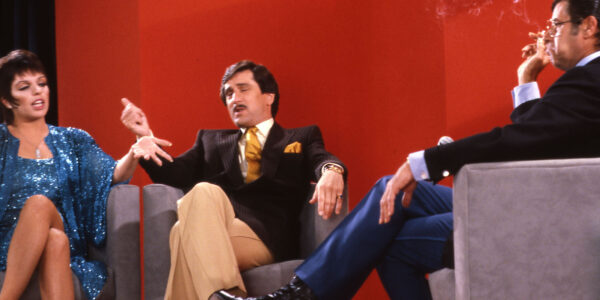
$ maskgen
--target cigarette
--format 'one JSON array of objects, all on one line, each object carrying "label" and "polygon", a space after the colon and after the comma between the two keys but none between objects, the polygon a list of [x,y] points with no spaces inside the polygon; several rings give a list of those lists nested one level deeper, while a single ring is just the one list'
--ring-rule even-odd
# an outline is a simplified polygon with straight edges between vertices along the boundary
[{"label": "cigarette", "polygon": [[537,42],[539,39],[543,39],[546,34],[546,31],[544,30],[541,31],[537,33],[534,33],[530,32],[529,35],[530,38]]}]

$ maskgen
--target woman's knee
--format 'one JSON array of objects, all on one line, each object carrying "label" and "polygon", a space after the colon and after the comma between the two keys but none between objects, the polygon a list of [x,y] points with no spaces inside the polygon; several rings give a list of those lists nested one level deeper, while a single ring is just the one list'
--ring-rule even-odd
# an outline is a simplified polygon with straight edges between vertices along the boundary
[{"label": "woman's knee", "polygon": [[33,195],[26,200],[21,212],[20,219],[24,216],[32,216],[37,220],[42,221],[47,220],[52,227],[57,227],[62,229],[62,221],[59,213],[57,209],[52,200],[47,197],[43,195]]},{"label": "woman's knee", "polygon": [[31,210],[31,211],[40,213],[43,212],[47,212],[56,211],[56,208],[53,202],[47,197],[43,195],[33,195],[26,200],[24,205],[23,210]]},{"label": "woman's knee", "polygon": [[24,208],[36,208],[36,211],[39,211],[41,209],[50,208],[54,208],[54,205],[52,201],[47,197],[43,195],[37,194],[39,195],[34,195],[25,200]]},{"label": "woman's knee", "polygon": [[56,257],[64,255],[69,255],[70,251],[70,247],[69,240],[65,232],[61,230],[53,228],[50,228],[45,248],[45,254],[51,257]]}]

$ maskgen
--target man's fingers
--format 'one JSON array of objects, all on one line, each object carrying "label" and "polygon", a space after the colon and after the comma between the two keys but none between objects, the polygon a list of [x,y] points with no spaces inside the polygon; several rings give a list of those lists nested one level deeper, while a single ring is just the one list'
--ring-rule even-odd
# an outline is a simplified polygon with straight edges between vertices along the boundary
[{"label": "man's fingers", "polygon": [[[336,201],[335,214],[338,215],[340,214],[343,206],[343,201],[344,201],[341,195],[343,194],[341,192],[336,195]],[[339,194],[339,198],[338,196]]]},{"label": "man's fingers", "polygon": [[128,109],[124,108],[122,112],[121,117],[122,122],[130,121],[128,120],[132,118],[131,117],[132,111]]},{"label": "man's fingers", "polygon": [[536,53],[536,48],[535,44],[529,44],[522,48],[522,58],[525,58],[530,56]]},{"label": "man's fingers", "polygon": [[159,166],[162,166],[162,162],[158,156],[157,156],[156,153],[155,153],[151,155],[152,160]]},{"label": "man's fingers", "polygon": [[384,222],[387,209],[386,199],[387,199],[388,190],[387,187],[380,201],[380,211],[379,224],[383,224]]},{"label": "man's fingers", "polygon": [[128,104],[132,104],[131,103],[127,98],[122,98],[121,101],[122,104],[125,108]]},{"label": "man's fingers", "polygon": [[416,181],[412,181],[406,186],[404,190],[404,194],[402,200],[402,206],[407,207],[410,205],[412,198],[414,192],[417,186],[417,182]]},{"label": "man's fingers", "polygon": [[403,207],[407,208],[410,204],[412,197],[412,192],[405,192],[402,198],[402,203]]},{"label": "man's fingers", "polygon": [[324,202],[323,215],[322,217],[327,220],[330,216],[333,208],[332,206],[335,200],[333,199],[334,195],[332,194],[331,189],[325,188],[324,189]]},{"label": "man's fingers", "polygon": [[161,146],[165,146],[169,147],[173,145],[172,144],[170,141],[158,138],[153,138],[154,143]]},{"label": "man's fingers", "polygon": [[121,102],[124,107],[124,108],[121,115],[121,119],[123,122],[127,121],[136,123],[136,124],[140,125],[145,117],[145,116],[142,110],[141,110],[130,101],[126,98],[121,98]]},{"label": "man's fingers", "polygon": [[535,44],[531,43],[533,44],[529,44],[523,47],[522,50],[524,52],[530,51],[531,49],[535,47]]},{"label": "man's fingers", "polygon": [[545,32],[546,31],[539,31],[541,32],[532,33],[534,32],[529,32],[528,34],[529,38],[536,40],[544,36]]},{"label": "man's fingers", "polygon": [[139,122],[140,124],[144,122],[145,120],[146,122],[146,117],[144,112],[141,110],[140,110],[136,113],[138,114]]},{"label": "man's fingers", "polygon": [[315,190],[313,193],[313,195],[311,199],[309,201],[310,204],[313,204],[317,201],[318,197],[318,192]]},{"label": "man's fingers", "polygon": [[310,200],[314,203],[316,202],[317,206],[317,211],[320,216],[322,215],[323,206],[322,195],[320,194],[320,190],[318,184],[317,185],[317,186],[313,195],[313,199]]},{"label": "man's fingers", "polygon": [[388,205],[386,219],[386,223],[390,221],[394,211],[394,199],[391,198],[395,198],[390,194],[388,197]]},{"label": "man's fingers", "polygon": [[134,159],[138,159],[143,157],[144,155],[144,151],[136,147],[136,148],[133,149],[133,155]]},{"label": "man's fingers", "polygon": [[156,152],[157,152],[157,154],[166,159],[170,162],[173,162],[173,160],[171,156],[166,152],[163,150],[159,148],[158,148]]},{"label": "man's fingers", "polygon": [[382,224],[386,223],[387,216],[388,212],[387,213],[388,208],[387,201],[387,196],[386,194],[383,201],[380,205],[380,224]]}]

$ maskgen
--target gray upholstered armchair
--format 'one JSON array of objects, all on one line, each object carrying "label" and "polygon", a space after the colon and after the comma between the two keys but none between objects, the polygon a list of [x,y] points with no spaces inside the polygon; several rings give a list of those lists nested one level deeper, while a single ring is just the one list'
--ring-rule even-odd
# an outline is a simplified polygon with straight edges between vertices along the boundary
[{"label": "gray upholstered armchair", "polygon": [[[183,196],[183,191],[163,184],[151,184],[143,188],[144,212],[144,281],[145,299],[150,300],[163,299],[166,287],[170,265],[169,235],[171,227],[177,221],[176,210],[176,200]],[[259,267],[243,272],[242,276],[249,295],[259,295],[271,292],[289,282],[293,274],[293,270],[303,261],[299,259],[276,263]],[[347,196],[344,196],[344,206],[341,214],[333,217],[326,221],[319,217],[316,210],[316,205],[307,204],[303,210],[300,219],[302,230],[300,238],[301,254],[303,258],[313,251],[322,241],[341,221],[348,212],[348,206]],[[347,188],[344,194],[347,195]]]},{"label": "gray upholstered armchair", "polygon": [[587,159],[549,160],[476,164],[464,166],[455,179],[454,200],[454,224],[455,270],[443,269],[430,275],[430,286],[434,300],[458,299],[600,299],[600,171],[600,158]]},{"label": "gray upholstered armchair", "polygon": [[[93,259],[101,261],[107,265],[109,276],[100,299],[132,300],[139,299],[141,295],[140,284],[140,266],[139,227],[140,223],[139,194],[139,187],[125,184],[113,187],[107,200],[107,238],[105,247],[99,250],[90,245],[90,255]],[[34,300],[41,299],[37,279],[35,276],[30,282],[21,299],[26,300]],[[86,298],[77,277],[73,275],[76,300],[82,300]],[[0,272],[0,283],[4,281],[4,272]]]}]

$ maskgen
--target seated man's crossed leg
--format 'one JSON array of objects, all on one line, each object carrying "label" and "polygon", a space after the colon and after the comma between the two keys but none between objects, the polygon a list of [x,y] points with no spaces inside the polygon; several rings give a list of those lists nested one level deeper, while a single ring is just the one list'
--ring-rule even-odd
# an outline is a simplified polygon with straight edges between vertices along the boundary
[{"label": "seated man's crossed leg", "polygon": [[246,223],[236,218],[233,208],[227,196],[219,186],[208,183],[199,183],[177,202],[178,208],[178,221],[172,229],[170,235],[171,265],[165,299],[209,299],[210,295],[218,290],[224,289],[241,296],[246,295],[246,290],[240,272],[254,267],[271,263],[274,259],[267,247]]}]

